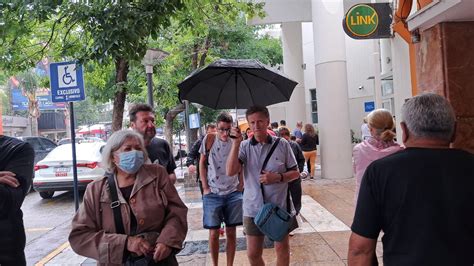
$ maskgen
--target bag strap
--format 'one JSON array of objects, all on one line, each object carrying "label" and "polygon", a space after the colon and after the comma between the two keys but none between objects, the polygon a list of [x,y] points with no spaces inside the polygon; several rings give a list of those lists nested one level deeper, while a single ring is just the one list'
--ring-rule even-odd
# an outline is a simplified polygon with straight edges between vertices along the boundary
[{"label": "bag strap", "polygon": [[109,190],[112,202],[111,202],[110,206],[113,210],[116,233],[121,234],[125,234],[121,211],[120,210],[120,206],[121,204],[118,198],[118,197],[114,175],[115,174],[109,173],[104,174],[106,175],[108,182],[109,186]]},{"label": "bag strap", "polygon": [[262,172],[265,168],[274,151],[278,145],[279,141],[280,143],[280,138],[276,138],[276,139],[270,150],[267,155],[263,163],[261,171]]},{"label": "bag strap", "polygon": [[[267,155],[263,163],[261,170],[262,173],[265,168],[274,151],[278,145],[280,141],[280,140],[279,136],[275,141]],[[262,182],[260,185],[262,194],[262,198],[264,202],[264,190]]]}]

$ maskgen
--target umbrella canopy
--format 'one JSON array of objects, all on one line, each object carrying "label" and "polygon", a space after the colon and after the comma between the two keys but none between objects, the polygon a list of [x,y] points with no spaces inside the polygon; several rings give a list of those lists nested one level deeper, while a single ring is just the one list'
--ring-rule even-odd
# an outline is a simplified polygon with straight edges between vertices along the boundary
[{"label": "umbrella canopy", "polygon": [[215,109],[227,109],[234,108],[245,109],[251,106],[256,105],[266,106],[277,103],[288,101],[297,83],[285,77],[281,74],[264,66],[263,64],[256,60],[241,60],[221,59],[212,63],[206,67],[193,73],[178,85],[179,89],[179,96],[181,100],[188,100]]}]

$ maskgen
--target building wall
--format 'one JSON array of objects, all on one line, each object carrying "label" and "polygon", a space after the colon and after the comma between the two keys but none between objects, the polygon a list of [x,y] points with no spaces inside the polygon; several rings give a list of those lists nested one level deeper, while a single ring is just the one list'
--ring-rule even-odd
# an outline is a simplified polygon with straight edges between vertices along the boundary
[{"label": "building wall", "polygon": [[13,116],[3,115],[2,117],[3,131],[3,135],[15,137],[22,136],[31,136],[31,127],[28,118]]},{"label": "building wall", "polygon": [[[374,79],[367,79],[374,76],[373,59],[373,54],[374,40],[356,40],[346,37],[346,48],[348,89],[350,117],[350,127],[354,132],[356,137],[360,137],[360,128],[363,118],[369,113],[364,111],[364,102],[370,101],[374,101]],[[311,102],[310,89],[316,88],[313,34],[312,22],[302,24],[303,38],[303,59],[305,67],[304,74],[304,79],[306,92],[305,96],[306,113],[305,115],[307,123],[311,121]],[[362,90],[358,88],[362,86]]]},{"label": "building wall", "polygon": [[352,129],[354,133],[354,137],[358,138],[359,140],[361,137],[361,126],[363,122],[363,118],[370,112],[365,112],[364,107],[364,102],[371,101],[373,101],[373,96],[364,96],[366,97],[361,97],[353,98],[349,99],[350,121],[350,125],[351,131]]},{"label": "building wall", "polygon": [[407,43],[399,36],[396,33],[395,36],[391,41],[392,53],[393,64],[392,62],[393,75],[394,97],[394,107],[395,113],[397,138],[399,142],[402,140],[401,129],[399,123],[401,119],[401,108],[405,100],[412,97],[412,92],[410,74],[410,69],[409,48]]}]

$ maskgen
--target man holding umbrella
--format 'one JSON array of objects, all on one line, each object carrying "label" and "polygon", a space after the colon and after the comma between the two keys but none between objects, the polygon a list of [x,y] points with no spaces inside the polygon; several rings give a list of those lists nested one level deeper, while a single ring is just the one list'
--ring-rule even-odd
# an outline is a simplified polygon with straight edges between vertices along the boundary
[{"label": "man holding umbrella", "polygon": [[[264,235],[255,224],[253,220],[264,202],[270,202],[276,204],[282,209],[287,210],[288,182],[298,178],[299,174],[296,161],[289,143],[283,139],[280,140],[265,168],[261,169],[264,159],[270,150],[277,138],[270,136],[267,132],[267,128],[270,122],[268,108],[261,106],[253,106],[246,110],[246,117],[251,129],[254,133],[253,137],[247,140],[243,141],[241,133],[238,128],[232,128],[231,135],[235,136],[227,163],[226,168],[228,176],[232,176],[238,173],[242,170],[244,175],[243,222],[247,240],[247,254],[251,265],[265,265],[262,257],[263,247]],[[277,258],[277,265],[289,265],[290,255],[289,239],[287,234],[281,242],[275,242],[275,247]],[[263,196],[261,188],[263,189],[265,196]]]}]

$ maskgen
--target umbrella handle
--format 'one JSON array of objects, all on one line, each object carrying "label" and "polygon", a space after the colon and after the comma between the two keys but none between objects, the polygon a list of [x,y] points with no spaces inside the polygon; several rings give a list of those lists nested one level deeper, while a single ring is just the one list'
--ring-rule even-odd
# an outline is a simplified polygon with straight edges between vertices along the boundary
[{"label": "umbrella handle", "polygon": [[[240,130],[239,125],[237,114],[237,106],[235,109],[235,115],[236,113],[235,120],[235,124],[237,125],[234,127]],[[228,136],[233,139],[237,138],[236,137],[235,135],[231,134]]]}]

